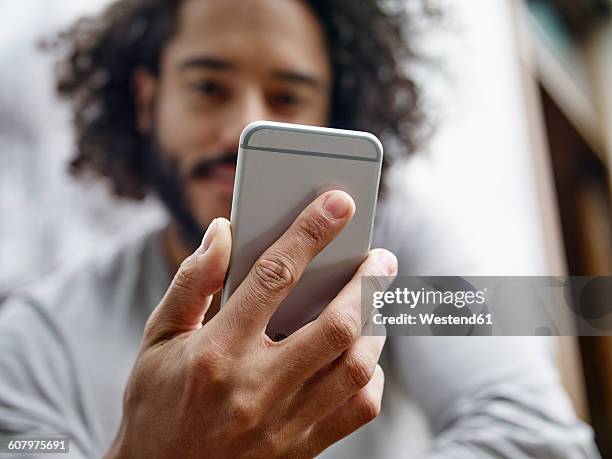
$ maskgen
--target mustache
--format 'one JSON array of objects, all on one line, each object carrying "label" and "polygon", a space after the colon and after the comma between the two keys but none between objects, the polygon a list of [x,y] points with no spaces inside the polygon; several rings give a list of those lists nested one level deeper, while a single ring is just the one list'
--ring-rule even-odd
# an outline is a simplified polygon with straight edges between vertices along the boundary
[{"label": "mustache", "polygon": [[210,177],[216,166],[225,165],[236,165],[237,159],[237,153],[231,152],[226,152],[214,156],[216,157],[204,159],[196,163],[191,169],[187,175],[187,179],[200,179]]}]

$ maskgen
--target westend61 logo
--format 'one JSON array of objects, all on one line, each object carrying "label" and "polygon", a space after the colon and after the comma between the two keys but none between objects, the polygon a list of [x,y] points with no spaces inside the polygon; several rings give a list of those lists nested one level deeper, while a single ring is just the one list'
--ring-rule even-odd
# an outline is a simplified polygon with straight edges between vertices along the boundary
[{"label": "westend61 logo", "polygon": [[[491,292],[487,285],[479,285],[459,277],[400,277],[392,279],[387,278],[369,279],[362,283],[363,313],[366,318],[364,330],[367,334],[414,335],[440,335],[491,334],[491,328],[494,324],[494,318],[488,307]],[[386,289],[380,287],[385,285],[391,285]]]},{"label": "westend61 logo", "polygon": [[393,290],[373,292],[373,307],[379,309],[388,304],[402,304],[413,309],[419,305],[439,305],[444,304],[449,305],[453,305],[458,308],[462,308],[467,305],[482,305],[486,301],[485,296],[487,288],[482,290],[456,291],[434,291],[423,288],[415,290],[399,287]]},{"label": "westend61 logo", "polygon": [[428,336],[432,335],[475,336],[491,335],[502,336],[524,336],[547,335],[570,336],[612,336],[612,276],[585,277],[509,276],[400,276],[393,278],[363,276],[362,285],[362,315],[364,319],[364,334],[399,336]]},{"label": "westend61 logo", "polygon": [[[372,305],[374,309],[371,319],[374,325],[397,326],[478,326],[493,326],[492,314],[482,311],[486,300],[485,296],[487,289],[453,290],[432,290],[424,287],[417,289],[405,287],[401,288],[397,288],[385,291],[372,291]],[[472,311],[475,307],[479,311]],[[386,311],[381,311],[384,306]]]}]

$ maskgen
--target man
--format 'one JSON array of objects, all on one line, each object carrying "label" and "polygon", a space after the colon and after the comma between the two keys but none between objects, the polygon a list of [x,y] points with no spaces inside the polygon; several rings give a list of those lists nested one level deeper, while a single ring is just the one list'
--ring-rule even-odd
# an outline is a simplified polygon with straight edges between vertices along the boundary
[{"label": "man", "polygon": [[[396,275],[398,259],[386,249],[373,249],[354,276],[319,318],[278,344],[264,336],[266,322],[308,264],[349,222],[355,210],[351,196],[335,190],[322,194],[306,208],[284,235],[259,258],[246,279],[220,311],[217,295],[227,268],[232,241],[228,221],[236,153],[241,129],[251,121],[263,119],[369,130],[381,136],[391,157],[413,150],[423,120],[416,85],[401,73],[402,57],[412,55],[401,33],[401,18],[383,10],[376,2],[273,0],[125,0],[114,3],[101,17],[79,22],[64,39],[70,53],[60,73],[59,91],[74,103],[78,153],[72,165],[76,172],[93,170],[109,178],[117,194],[140,199],[150,190],[156,191],[172,215],[167,226],[131,239],[118,248],[102,248],[94,258],[14,295],[2,308],[0,318],[0,430],[9,435],[64,435],[69,437],[72,457],[311,457],[324,451],[332,457],[525,457],[558,458],[597,457],[589,429],[575,418],[543,343],[534,339],[416,338],[390,340],[381,366],[377,364],[385,339],[359,336],[360,275]],[[397,252],[401,273],[442,274],[418,260],[425,227],[418,226],[418,206],[386,193],[377,218],[375,242]],[[427,255],[449,271],[448,253],[431,251]],[[379,414],[385,385],[385,405],[379,420],[362,427]]]}]

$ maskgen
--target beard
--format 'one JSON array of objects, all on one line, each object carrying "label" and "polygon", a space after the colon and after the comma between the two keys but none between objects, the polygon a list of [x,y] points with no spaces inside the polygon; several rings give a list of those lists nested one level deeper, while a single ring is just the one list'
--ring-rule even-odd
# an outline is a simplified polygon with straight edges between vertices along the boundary
[{"label": "beard", "polygon": [[205,228],[199,224],[194,214],[187,203],[185,188],[188,180],[203,179],[210,176],[216,166],[224,164],[236,164],[237,153],[227,152],[213,155],[209,153],[205,155],[207,159],[203,159],[195,163],[185,176],[181,175],[178,160],[174,159],[178,156],[163,150],[154,132],[147,140],[148,151],[145,157],[145,171],[147,183],[158,197],[177,225],[181,240],[190,251],[195,251],[200,244],[204,235]]}]

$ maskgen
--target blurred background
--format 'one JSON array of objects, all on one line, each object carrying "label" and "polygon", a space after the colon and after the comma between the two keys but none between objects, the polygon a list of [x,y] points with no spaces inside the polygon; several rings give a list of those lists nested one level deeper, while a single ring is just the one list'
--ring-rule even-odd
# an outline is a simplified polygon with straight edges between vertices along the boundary
[{"label": "blurred background", "polygon": [[[426,154],[415,158],[402,171],[406,183],[425,205],[454,222],[447,237],[461,237],[477,262],[480,275],[612,275],[612,232],[610,170],[612,154],[612,0],[449,0],[439,3],[448,14],[436,28],[428,30],[420,47],[442,59],[444,71],[425,66],[419,70],[431,100],[432,112],[438,128]],[[0,2],[0,124],[0,300],[17,287],[32,282],[58,267],[95,249],[102,239],[138,230],[165,217],[156,202],[132,203],[113,200],[102,181],[78,182],[66,174],[66,164],[73,152],[69,112],[54,96],[52,59],[36,45],[81,15],[98,11],[108,0],[61,0],[53,1]],[[558,357],[565,384],[580,416],[593,424],[603,457],[612,457],[612,341],[609,337],[560,338]]]}]

